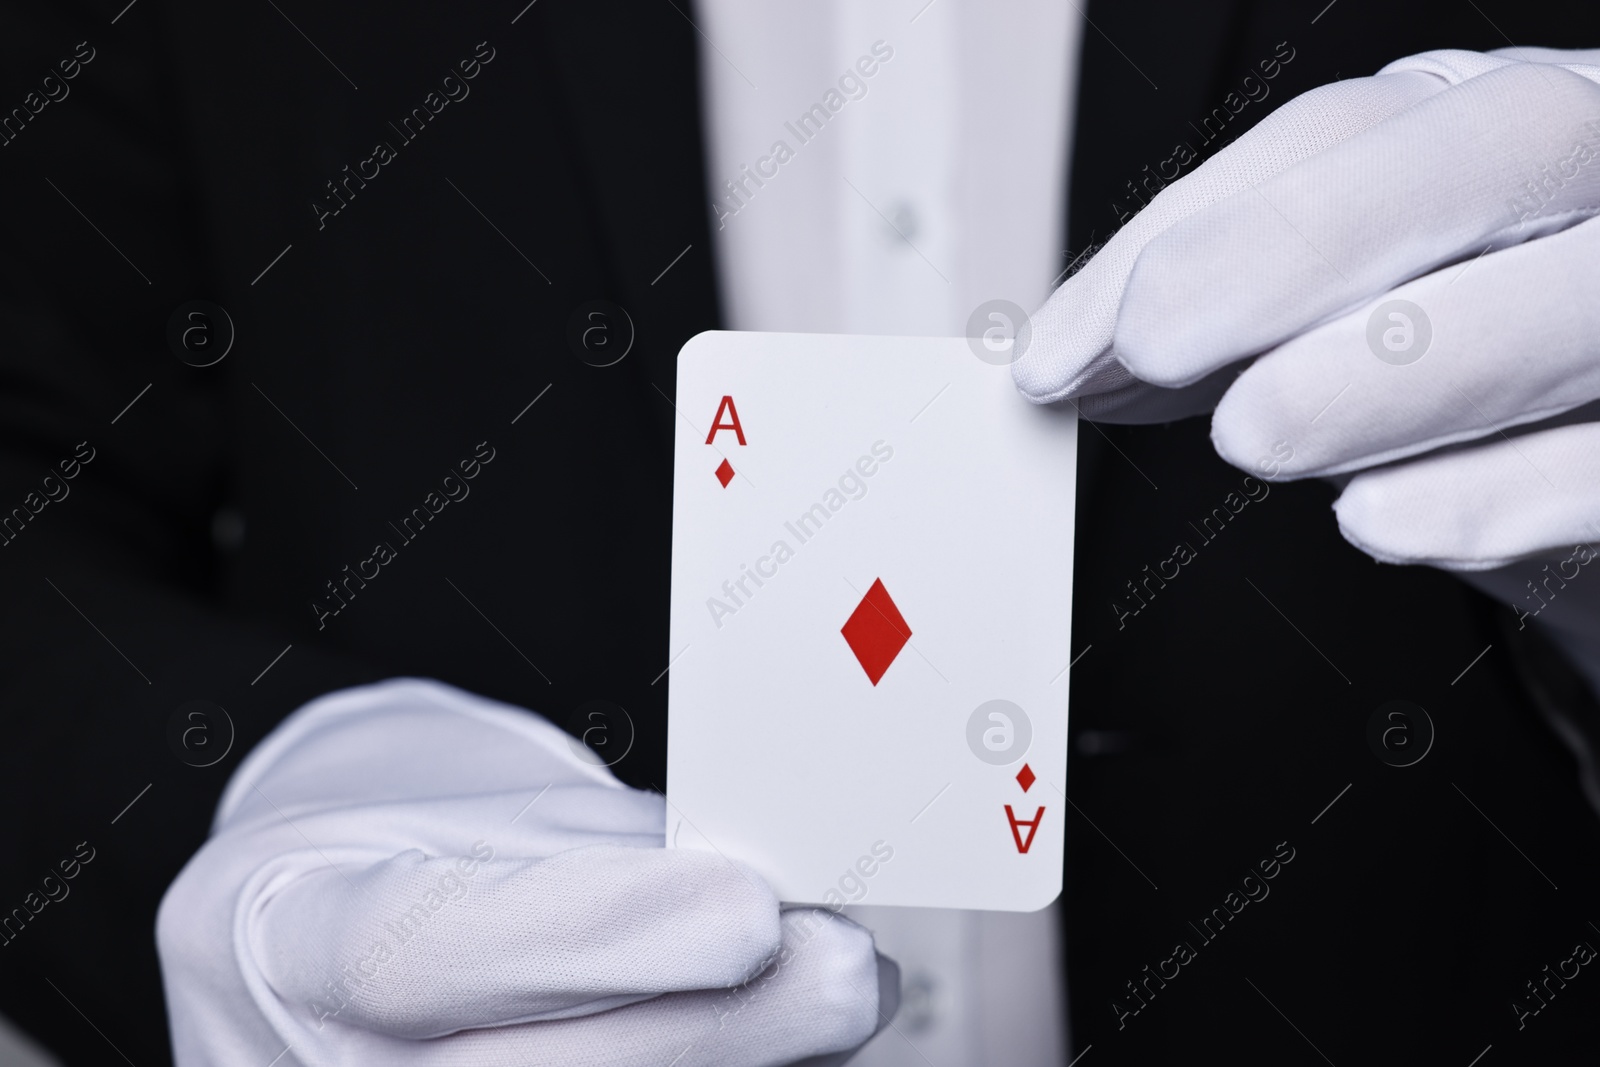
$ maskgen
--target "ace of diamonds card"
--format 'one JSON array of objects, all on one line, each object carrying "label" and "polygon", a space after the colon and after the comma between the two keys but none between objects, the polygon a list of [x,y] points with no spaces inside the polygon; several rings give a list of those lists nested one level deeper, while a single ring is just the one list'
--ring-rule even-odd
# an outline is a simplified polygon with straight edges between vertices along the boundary
[{"label": "ace of diamonds card", "polygon": [[1061,892],[1062,874],[1077,426],[1071,410],[1034,407],[1017,394],[1008,368],[978,358],[965,338],[903,338],[713,332],[694,337],[679,354],[674,468],[667,833],[667,847],[713,850],[754,867],[786,902],[836,905],[841,902],[1025,911],[1047,906]]}]

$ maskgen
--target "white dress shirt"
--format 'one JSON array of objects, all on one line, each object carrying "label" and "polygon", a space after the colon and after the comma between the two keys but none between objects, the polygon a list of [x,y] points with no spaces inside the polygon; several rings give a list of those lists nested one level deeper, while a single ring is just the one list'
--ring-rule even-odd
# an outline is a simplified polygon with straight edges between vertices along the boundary
[{"label": "white dress shirt", "polygon": [[[691,12],[700,35],[709,196],[724,318],[733,330],[960,336],[978,305],[1002,297],[1030,311],[1041,304],[1070,260],[1061,245],[1080,21],[1075,5],[1041,0],[699,0]],[[861,907],[848,912],[876,932],[880,948],[902,964],[904,1001],[898,1018],[851,1063],[866,1067],[1060,1064],[1065,1043],[1057,908],[1031,915]]]},{"label": "white dress shirt", "polygon": [[1039,306],[1068,262],[1060,245],[1079,22],[1071,5],[1032,0],[990,5],[967,0],[784,0],[701,0],[694,11],[701,34],[711,207],[727,324],[733,329],[933,335],[961,334],[974,307],[993,298],[1007,298],[1029,310]]}]

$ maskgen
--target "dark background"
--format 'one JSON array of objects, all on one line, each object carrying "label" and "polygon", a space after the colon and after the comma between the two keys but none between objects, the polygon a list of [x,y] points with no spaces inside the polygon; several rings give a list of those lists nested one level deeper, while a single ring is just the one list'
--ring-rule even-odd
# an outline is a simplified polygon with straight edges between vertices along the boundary
[{"label": "dark background", "polygon": [[[666,643],[673,359],[683,340],[718,323],[697,99],[695,28],[673,3],[611,0],[314,6],[111,0],[0,12],[0,110],[12,108],[84,39],[97,56],[0,156],[0,512],[15,506],[84,439],[97,458],[0,553],[2,916],[84,840],[96,858],[0,952],[0,1008],[71,1064],[168,1059],[152,921],[160,894],[204,836],[221,785],[249,747],[303,700],[340,685],[398,674],[434,676],[562,720],[589,699],[625,706],[639,736],[618,774],[637,787],[663,787]],[[1577,791],[1574,764],[1536,713],[1490,605],[1444,574],[1376,565],[1339,539],[1322,484],[1274,486],[1121,630],[1109,602],[1239,484],[1194,418],[1168,427],[1083,429],[1074,614],[1073,722],[1066,906],[1074,1050],[1099,1062],[1462,1063],[1592,1061],[1600,980],[1585,972],[1519,1033],[1509,1005],[1526,981],[1599,935],[1586,903],[1599,885],[1596,821]],[[1228,129],[1230,139],[1297,92],[1431,47],[1600,46],[1600,12],[1591,5],[1473,2],[1171,3],[1090,5],[1078,96],[1068,249],[1107,239],[1135,181],[1285,40],[1296,57]],[[1271,888],[1120,1031],[1112,1001],[1226,896],[1232,882],[1284,840],[1296,851]],[[497,458],[322,630],[310,604],[484,440]],[[320,231],[313,201],[483,41],[496,52],[469,87]],[[164,339],[172,311],[194,298],[222,304],[238,331],[228,358],[203,370],[184,365]],[[565,337],[573,309],[598,297],[626,307],[638,336],[627,359],[603,370],[580,362]],[[1368,716],[1391,698],[1426,707],[1438,737],[1417,766],[1387,767],[1366,743]],[[236,735],[225,759],[198,769],[167,742],[168,719],[195,698],[223,706]]]}]

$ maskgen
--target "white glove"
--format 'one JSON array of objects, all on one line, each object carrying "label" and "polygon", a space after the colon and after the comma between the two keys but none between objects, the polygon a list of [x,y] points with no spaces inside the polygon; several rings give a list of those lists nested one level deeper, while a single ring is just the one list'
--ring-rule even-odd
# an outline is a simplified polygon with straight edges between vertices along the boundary
[{"label": "white glove", "polygon": [[160,907],[157,934],[178,1065],[256,1064],[520,1067],[527,1065],[778,1065],[863,1044],[880,1024],[880,980],[887,1014],[897,996],[897,971],[876,955],[869,932],[825,910],[784,910],[755,872],[712,853],[665,850],[663,799],[623,787],[608,771],[577,757],[565,732],[526,712],[431,682],[399,680],[324,696],[291,715],[240,764],[219,806],[211,838],[170,887]]},{"label": "white glove", "polygon": [[1159,421],[1214,408],[1212,440],[1224,460],[1273,480],[1353,474],[1334,508],[1348,541],[1384,563],[1425,563],[1457,572],[1549,628],[1600,688],[1600,572],[1576,579],[1600,541],[1600,429],[1580,407],[1600,397],[1600,127],[1600,53],[1518,48],[1489,54],[1445,50],[1402,59],[1373,77],[1324,85],[1289,102],[1188,176],[1165,188],[1034,316],[1031,345],[1013,369],[1021,391],[1039,404],[1074,398],[1086,416],[1114,421]]}]

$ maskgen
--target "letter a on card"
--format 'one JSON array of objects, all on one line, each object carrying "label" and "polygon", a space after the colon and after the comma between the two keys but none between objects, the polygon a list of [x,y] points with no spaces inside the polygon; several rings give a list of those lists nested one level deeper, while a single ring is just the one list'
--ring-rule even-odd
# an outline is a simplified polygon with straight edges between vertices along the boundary
[{"label": "letter a on card", "polygon": [[[706,444],[714,443],[715,435],[721,430],[731,430],[735,432],[740,446],[746,445],[746,441],[732,395],[724,395],[721,399],[715,415],[711,429],[706,440]],[[722,420],[725,411],[728,415],[730,422],[724,423]]]},{"label": "letter a on card", "polygon": [[[1031,845],[1045,809],[1039,806],[1032,821],[1017,819],[1010,804],[1004,806],[1018,852],[1026,855]],[[1028,831],[1025,841],[1019,832],[1018,827],[1027,827]]]}]

